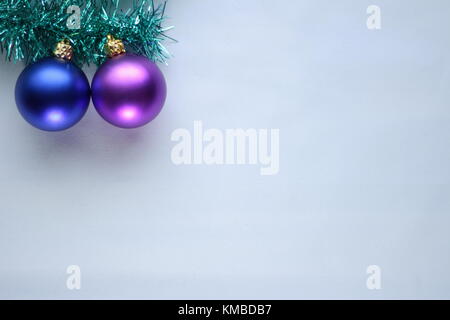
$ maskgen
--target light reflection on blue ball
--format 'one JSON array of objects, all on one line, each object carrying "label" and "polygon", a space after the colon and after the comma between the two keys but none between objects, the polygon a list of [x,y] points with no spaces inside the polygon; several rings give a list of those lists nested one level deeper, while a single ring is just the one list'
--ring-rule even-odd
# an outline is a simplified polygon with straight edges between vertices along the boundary
[{"label": "light reflection on blue ball", "polygon": [[58,131],[67,129],[73,126],[83,117],[87,110],[90,100],[90,88],[88,80],[82,70],[70,61],[54,58],[46,58],[26,67],[17,80],[15,92],[16,102],[19,111],[26,121],[38,129],[49,131]]}]

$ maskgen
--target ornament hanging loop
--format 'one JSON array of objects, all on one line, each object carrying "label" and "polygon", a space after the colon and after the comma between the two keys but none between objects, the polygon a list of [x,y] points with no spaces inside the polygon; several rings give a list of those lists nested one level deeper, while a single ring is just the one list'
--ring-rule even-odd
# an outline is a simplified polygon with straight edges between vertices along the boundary
[{"label": "ornament hanging loop", "polygon": [[105,46],[106,53],[108,56],[110,58],[123,54],[126,52],[124,44],[123,44],[122,40],[116,39],[110,34],[107,35],[107,40]]}]

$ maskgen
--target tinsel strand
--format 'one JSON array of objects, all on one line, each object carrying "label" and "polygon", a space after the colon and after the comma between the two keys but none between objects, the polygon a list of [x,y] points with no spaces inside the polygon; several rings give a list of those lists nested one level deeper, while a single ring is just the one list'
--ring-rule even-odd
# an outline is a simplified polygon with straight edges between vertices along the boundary
[{"label": "tinsel strand", "polygon": [[[140,55],[144,55],[154,61],[161,62],[166,62],[170,55],[162,43],[166,40],[171,38],[165,33],[173,27],[165,27],[161,26],[165,20],[165,10],[166,2],[163,1],[157,5],[154,0],[134,0],[131,8],[124,10],[120,8],[120,0],[0,0],[0,51],[5,54],[6,60],[19,61],[23,60],[27,63],[33,62],[50,55],[56,43],[64,39],[68,39],[74,47],[74,62],[80,65],[94,63],[98,65],[104,62],[106,55],[104,48],[107,34],[112,34],[116,37],[122,39],[129,51]],[[67,12],[67,8],[73,5],[80,7],[80,29],[68,29],[67,22],[73,13]]]}]

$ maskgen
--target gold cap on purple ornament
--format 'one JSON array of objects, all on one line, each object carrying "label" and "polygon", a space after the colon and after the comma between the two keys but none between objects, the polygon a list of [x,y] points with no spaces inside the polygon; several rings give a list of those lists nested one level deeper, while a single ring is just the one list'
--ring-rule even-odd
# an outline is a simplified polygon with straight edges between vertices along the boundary
[{"label": "gold cap on purple ornament", "polygon": [[111,34],[107,35],[107,41],[105,45],[105,49],[107,54],[109,58],[123,54],[126,52],[125,47],[122,41],[113,37]]}]

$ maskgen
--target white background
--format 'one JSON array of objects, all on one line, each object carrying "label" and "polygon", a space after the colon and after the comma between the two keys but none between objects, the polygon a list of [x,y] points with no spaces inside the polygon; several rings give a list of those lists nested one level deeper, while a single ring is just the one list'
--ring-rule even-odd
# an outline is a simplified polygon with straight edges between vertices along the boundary
[{"label": "white background", "polygon": [[[47,298],[80,299],[90,298],[209,299],[392,298],[450,298],[449,170],[450,106],[450,3],[446,1],[371,1],[171,0],[166,11],[176,29],[169,34],[180,42],[167,45],[175,57],[162,67],[169,89],[166,107],[157,119],[142,129],[128,131],[112,127],[98,116],[92,106],[83,121],[66,132],[48,133],[35,130],[22,119],[14,105],[14,83],[23,68],[22,64],[0,63],[0,298]],[[170,160],[171,134],[177,127],[192,130],[194,120],[201,120],[206,128],[280,128],[280,173],[274,176],[259,176],[259,166],[175,166]],[[373,3],[382,9],[382,30],[371,31],[366,28],[366,8]],[[382,289],[373,291],[366,289],[366,267],[375,264],[382,268]],[[73,264],[81,266],[81,290],[66,289],[66,267]],[[85,70],[91,80],[96,68]]]}]

